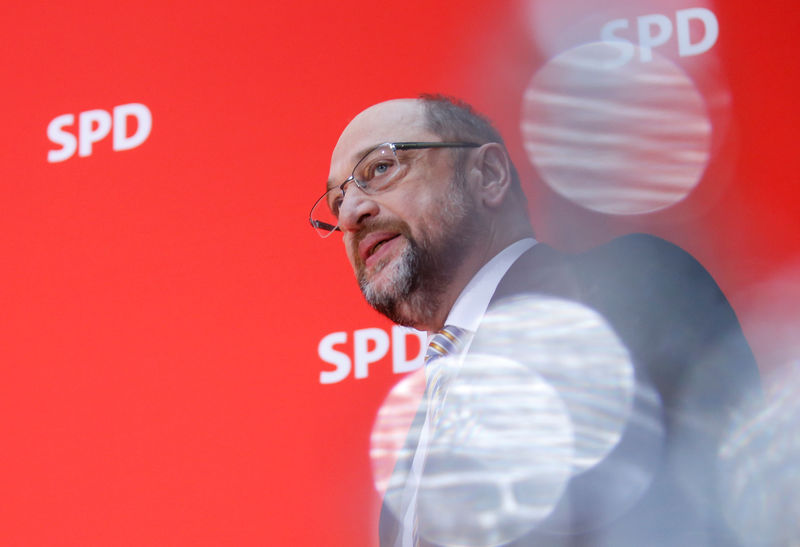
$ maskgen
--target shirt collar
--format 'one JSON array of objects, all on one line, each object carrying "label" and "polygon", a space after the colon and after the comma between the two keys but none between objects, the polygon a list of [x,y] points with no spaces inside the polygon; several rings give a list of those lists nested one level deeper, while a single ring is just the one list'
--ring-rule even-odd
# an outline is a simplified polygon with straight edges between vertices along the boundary
[{"label": "shirt collar", "polygon": [[457,298],[446,319],[445,324],[456,326],[474,333],[487,309],[490,301],[500,281],[513,263],[526,251],[533,247],[538,242],[532,238],[525,238],[508,246],[489,261],[477,272],[465,287]]}]

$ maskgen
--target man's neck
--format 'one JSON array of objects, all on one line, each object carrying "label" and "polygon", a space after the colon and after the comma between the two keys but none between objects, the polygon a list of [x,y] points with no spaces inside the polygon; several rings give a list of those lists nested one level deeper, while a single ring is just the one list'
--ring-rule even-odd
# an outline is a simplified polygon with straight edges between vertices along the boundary
[{"label": "man's neck", "polygon": [[435,296],[436,302],[425,316],[418,316],[420,320],[411,325],[416,329],[431,332],[440,330],[444,325],[454,305],[466,287],[479,271],[505,249],[516,242],[528,238],[533,239],[533,230],[527,217],[515,214],[511,211],[504,211],[505,214],[494,214],[481,231],[476,233],[471,250],[459,264],[447,281],[447,285],[442,292]]},{"label": "man's neck", "polygon": [[477,329],[477,324],[485,311],[497,285],[510,266],[526,251],[536,244],[536,240],[529,236],[520,239],[503,248],[483,263],[464,283],[457,285],[460,289],[446,306],[437,307],[438,313],[429,319],[433,320],[415,328],[432,332],[437,331],[447,324],[452,324],[464,329],[473,331]]}]

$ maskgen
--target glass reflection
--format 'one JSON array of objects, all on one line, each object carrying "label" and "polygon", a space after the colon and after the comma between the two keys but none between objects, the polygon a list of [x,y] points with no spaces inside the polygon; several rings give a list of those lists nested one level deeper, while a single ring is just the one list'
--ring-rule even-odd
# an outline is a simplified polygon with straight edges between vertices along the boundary
[{"label": "glass reflection", "polygon": [[[648,486],[658,462],[663,439],[660,400],[644,379],[636,379],[628,352],[605,320],[589,308],[569,301],[533,296],[510,299],[488,312],[465,357],[438,359],[427,372],[446,377],[445,397],[419,402],[424,383],[420,370],[400,382],[380,410],[373,431],[371,450],[377,488],[386,488],[385,505],[400,521],[415,522],[421,537],[441,545],[495,546],[519,538],[537,528],[553,534],[584,529],[609,520],[626,511]],[[394,450],[397,463],[389,474]],[[433,366],[445,368],[439,371],[429,370]]]},{"label": "glass reflection", "polygon": [[554,57],[534,75],[525,92],[521,130],[528,157],[551,188],[576,204],[600,212],[612,214],[642,214],[667,207],[684,199],[699,182],[709,161],[712,127],[704,100],[689,76],[672,61],[654,52],[652,61],[640,62],[638,57],[620,64],[618,47],[614,43],[594,42],[575,47]]}]

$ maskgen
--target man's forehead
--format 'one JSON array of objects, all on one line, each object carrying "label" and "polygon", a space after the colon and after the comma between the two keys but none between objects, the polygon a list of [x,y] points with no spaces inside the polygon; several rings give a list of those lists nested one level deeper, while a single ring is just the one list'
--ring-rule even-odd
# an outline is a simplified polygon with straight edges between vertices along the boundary
[{"label": "man's forehead", "polygon": [[424,107],[421,101],[414,99],[400,99],[377,104],[363,111],[350,122],[341,135],[333,152],[331,163],[331,177],[342,174],[347,175],[354,164],[370,149],[380,143],[419,140],[434,137],[426,130]]}]

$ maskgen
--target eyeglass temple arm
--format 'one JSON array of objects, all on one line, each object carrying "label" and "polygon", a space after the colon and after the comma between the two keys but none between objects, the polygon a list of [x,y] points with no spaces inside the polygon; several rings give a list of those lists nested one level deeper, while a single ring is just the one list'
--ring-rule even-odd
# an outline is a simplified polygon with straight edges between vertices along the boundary
[{"label": "eyeglass temple arm", "polygon": [[341,231],[339,227],[317,220],[309,219],[309,221],[312,227],[324,230],[331,231]]},{"label": "eyeglass temple arm", "polygon": [[453,148],[468,147],[473,148],[482,146],[481,144],[470,142],[395,142],[397,143],[392,143],[396,149],[404,150],[405,149],[415,149],[438,148]]}]

